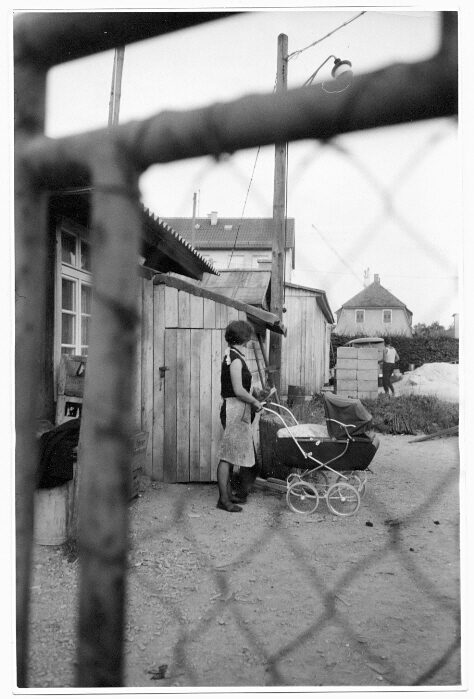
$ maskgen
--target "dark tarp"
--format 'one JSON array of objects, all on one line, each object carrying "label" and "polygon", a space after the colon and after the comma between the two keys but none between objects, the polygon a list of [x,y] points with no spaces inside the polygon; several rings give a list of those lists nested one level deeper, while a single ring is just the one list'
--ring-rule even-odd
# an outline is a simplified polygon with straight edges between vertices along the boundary
[{"label": "dark tarp", "polygon": [[[329,436],[334,439],[342,439],[347,438],[347,432],[352,436],[362,436],[367,434],[371,426],[372,416],[369,411],[365,408],[359,399],[348,398],[344,398],[336,394],[324,393],[324,405],[327,428]],[[355,425],[347,430],[332,420],[336,420],[346,425]]]},{"label": "dark tarp", "polygon": [[80,418],[67,421],[43,434],[39,439],[39,457],[36,484],[36,488],[51,488],[60,486],[73,478],[74,451],[79,442]]}]

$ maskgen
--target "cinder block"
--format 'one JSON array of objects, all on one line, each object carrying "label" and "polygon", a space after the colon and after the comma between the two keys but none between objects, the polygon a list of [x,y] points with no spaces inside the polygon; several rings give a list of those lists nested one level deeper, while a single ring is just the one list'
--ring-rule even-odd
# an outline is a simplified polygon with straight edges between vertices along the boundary
[{"label": "cinder block", "polygon": [[356,375],[357,381],[375,380],[376,382],[378,379],[378,369],[373,369],[375,370],[357,370]]},{"label": "cinder block", "polygon": [[358,384],[356,380],[339,380],[339,378],[336,382],[337,391],[342,390],[346,390],[357,391],[358,389]]},{"label": "cinder block", "polygon": [[362,359],[358,358],[357,363],[357,368],[360,370],[377,370],[378,372],[378,361],[374,359]]},{"label": "cinder block", "polygon": [[358,348],[354,347],[339,347],[337,350],[337,358],[357,358],[358,356]]},{"label": "cinder block", "polygon": [[378,390],[378,381],[376,380],[364,380],[362,381],[357,381],[357,390],[360,392],[374,391],[377,392]]},{"label": "cinder block", "polygon": [[336,379],[337,381],[346,379],[350,379],[355,381],[357,378],[357,370],[355,369],[336,369]]},{"label": "cinder block", "polygon": [[378,359],[379,357],[379,350],[375,347],[373,348],[358,348],[358,358],[367,360],[370,359]]},{"label": "cinder block", "polygon": [[338,357],[336,366],[336,370],[343,369],[357,369],[359,360],[356,358],[340,358]]}]

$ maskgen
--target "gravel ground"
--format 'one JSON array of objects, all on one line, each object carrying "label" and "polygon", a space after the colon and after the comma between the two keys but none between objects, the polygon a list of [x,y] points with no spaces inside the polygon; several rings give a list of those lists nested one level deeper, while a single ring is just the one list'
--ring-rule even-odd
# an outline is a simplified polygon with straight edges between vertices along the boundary
[{"label": "gravel ground", "polygon": [[[323,501],[313,515],[298,515],[288,510],[284,496],[256,488],[241,514],[229,514],[217,509],[215,484],[168,485],[151,483],[130,505],[131,543],[128,583],[124,684],[130,688],[179,688],[350,687],[383,689],[408,686],[459,687],[461,683],[459,636],[459,464],[458,441],[455,437],[412,443],[413,437],[383,435],[358,513],[350,518],[331,516]],[[34,546],[30,650],[30,686],[36,688],[71,688],[75,684],[75,629],[78,562],[69,562],[62,547]]]}]

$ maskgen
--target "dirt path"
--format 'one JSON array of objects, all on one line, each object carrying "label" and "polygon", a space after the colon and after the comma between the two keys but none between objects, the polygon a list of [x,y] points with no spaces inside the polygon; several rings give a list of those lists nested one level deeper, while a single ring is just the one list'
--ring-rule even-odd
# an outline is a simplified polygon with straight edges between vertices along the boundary
[{"label": "dirt path", "polygon": [[[216,485],[159,485],[149,486],[130,506],[132,549],[130,560],[126,642],[126,686],[131,687],[335,687],[377,687],[414,685],[455,686],[460,684],[459,616],[458,439],[454,437],[410,444],[412,437],[384,436],[374,461],[359,513],[347,519],[331,515],[322,502],[314,515],[296,515],[289,510],[283,497],[258,490],[252,495],[242,514],[232,516],[215,508]],[[78,564],[68,563],[60,548],[35,547],[32,605],[30,681],[37,688],[74,686],[75,604]]]}]

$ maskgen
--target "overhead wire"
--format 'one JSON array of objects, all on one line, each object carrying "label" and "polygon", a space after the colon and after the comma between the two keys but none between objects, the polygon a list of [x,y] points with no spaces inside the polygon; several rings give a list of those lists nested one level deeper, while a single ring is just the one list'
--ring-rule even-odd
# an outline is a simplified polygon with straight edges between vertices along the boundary
[{"label": "overhead wire", "polygon": [[291,53],[287,56],[287,60],[297,57],[307,50],[313,47],[332,35],[341,29],[357,19],[367,12],[366,11],[362,11],[353,17],[325,35],[307,46],[301,49],[295,51]]}]

